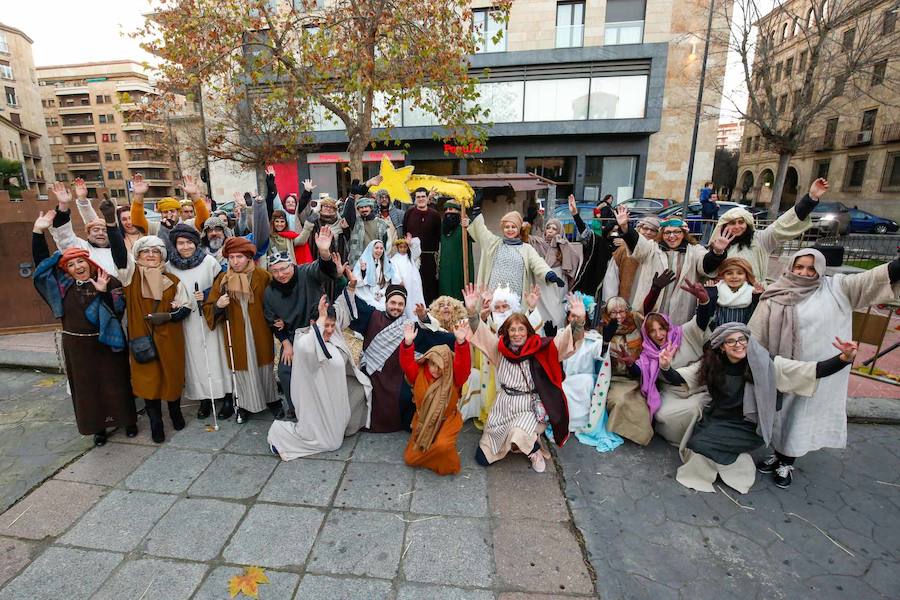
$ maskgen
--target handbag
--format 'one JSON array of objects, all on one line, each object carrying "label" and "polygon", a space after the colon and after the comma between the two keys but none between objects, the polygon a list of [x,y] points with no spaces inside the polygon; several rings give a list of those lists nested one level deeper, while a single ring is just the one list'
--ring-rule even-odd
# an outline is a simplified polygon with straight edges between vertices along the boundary
[{"label": "handbag", "polygon": [[[136,362],[140,364],[145,364],[153,361],[158,358],[158,353],[152,336],[153,326],[147,323],[152,335],[142,336],[129,341],[129,349]],[[157,301],[153,312],[156,312],[161,302]]]}]

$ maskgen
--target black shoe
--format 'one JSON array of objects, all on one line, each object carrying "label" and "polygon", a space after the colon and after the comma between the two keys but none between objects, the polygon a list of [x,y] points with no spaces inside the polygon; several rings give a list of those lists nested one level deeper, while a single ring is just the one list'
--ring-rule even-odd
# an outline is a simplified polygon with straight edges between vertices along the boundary
[{"label": "black shoe", "polygon": [[275,420],[284,420],[285,414],[281,401],[276,401],[278,402],[268,403],[267,407]]},{"label": "black shoe", "polygon": [[174,428],[177,432],[185,428],[185,421],[181,409],[181,400],[179,399],[168,403],[168,412]]},{"label": "black shoe", "polygon": [[222,399],[221,403],[221,407],[217,414],[217,419],[227,419],[235,414],[232,395],[228,395]]},{"label": "black shoe", "polygon": [[756,463],[756,469],[761,473],[768,474],[773,473],[780,464],[780,459],[774,454],[762,460],[761,460]]},{"label": "black shoe", "polygon": [[250,413],[246,410],[242,408],[237,408],[237,414],[236,421],[239,425],[245,422],[250,419]]},{"label": "black shoe", "polygon": [[164,425],[162,418],[161,400],[145,400],[146,412],[150,421],[151,433],[151,437],[154,443],[160,444],[165,441]]},{"label": "black shoe", "polygon": [[792,482],[792,477],[793,465],[781,463],[775,470],[773,478],[775,485],[783,489],[788,488]]},{"label": "black shoe", "polygon": [[138,433],[138,428],[136,424],[132,425],[126,426],[125,432],[127,437],[130,438],[136,437]]},{"label": "black shoe", "polygon": [[212,404],[211,400],[207,399],[203,399],[200,403],[197,414],[197,419],[204,419],[210,416],[212,411]]},{"label": "black shoe", "polygon": [[107,441],[107,437],[105,432],[106,431],[94,434],[94,445],[98,447],[104,446]]}]

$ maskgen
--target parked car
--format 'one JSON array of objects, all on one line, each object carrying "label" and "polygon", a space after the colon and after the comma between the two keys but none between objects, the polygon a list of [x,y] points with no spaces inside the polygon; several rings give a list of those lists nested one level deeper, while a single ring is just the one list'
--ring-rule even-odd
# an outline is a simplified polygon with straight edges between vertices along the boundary
[{"label": "parked car", "polygon": [[657,214],[669,205],[667,200],[644,198],[633,198],[615,205],[618,206],[623,205],[627,207],[632,214],[637,215]]},{"label": "parked car", "polygon": [[[748,206],[738,203],[726,201],[718,201],[718,216],[720,216],[729,210],[736,207],[741,207],[747,210],[753,215],[755,219],[764,219],[767,214],[767,209],[763,207]],[[702,220],[701,205],[698,201],[688,205],[688,215],[686,219],[691,233],[699,235],[702,231]],[[675,216],[681,217],[682,213],[683,205],[679,203],[664,209],[656,215],[662,220]]]},{"label": "parked car", "polygon": [[[575,241],[577,237],[577,232],[575,226],[574,219],[568,209],[568,204],[562,203],[554,207],[551,218],[556,218],[562,222],[566,237],[571,241]],[[577,202],[579,214],[587,225],[594,228],[595,232],[598,232],[599,226],[599,220],[596,225],[593,224],[594,218],[593,212],[596,204],[588,202]]]},{"label": "parked car", "polygon": [[860,209],[853,208],[849,210],[850,216],[850,220],[849,233],[873,233],[882,234],[896,232],[900,229],[900,225],[893,220],[881,217]]},{"label": "parked car", "polygon": [[845,235],[849,232],[851,219],[850,210],[847,206],[840,202],[820,202],[813,210],[810,216],[812,221],[812,230],[824,235]]}]

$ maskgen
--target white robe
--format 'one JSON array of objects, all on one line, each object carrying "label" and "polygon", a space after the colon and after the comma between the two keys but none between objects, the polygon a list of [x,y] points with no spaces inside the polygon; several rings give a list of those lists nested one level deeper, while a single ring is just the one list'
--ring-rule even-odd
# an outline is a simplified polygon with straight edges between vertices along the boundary
[{"label": "white robe", "polygon": [[590,423],[588,418],[593,390],[596,380],[595,369],[595,361],[602,359],[603,338],[599,332],[592,330],[587,330],[583,342],[572,356],[562,362],[565,378],[562,387],[566,396],[569,415],[569,431],[577,431]]},{"label": "white robe", "polygon": [[[836,336],[844,340],[852,340],[852,311],[896,299],[900,293],[900,284],[890,285],[886,264],[862,273],[825,277],[817,291],[797,305],[797,311],[801,352],[792,359],[803,361],[821,361],[832,357],[838,352],[832,345]],[[788,456],[799,457],[809,452],[826,447],[842,448],[846,446],[847,432],[846,406],[850,369],[843,369],[837,373],[822,379],[813,395],[784,394],[781,410],[777,413],[773,431],[772,445],[778,451]],[[749,326],[756,336],[759,332],[760,324],[752,318]]]},{"label": "white robe", "polygon": [[394,275],[392,279],[392,284],[402,284],[407,290],[406,316],[410,319],[416,319],[415,312],[416,304],[425,304],[422,281],[419,269],[421,250],[421,244],[419,238],[412,238],[408,256],[396,253],[392,255],[390,260],[394,270]]},{"label": "white robe", "polygon": [[92,245],[86,240],[75,235],[71,220],[59,228],[52,227],[49,229],[54,242],[59,250],[63,251],[71,247],[80,248],[88,251],[91,260],[110,275],[115,277],[118,273],[118,269],[115,264],[109,247],[103,248],[99,248]]},{"label": "white robe", "polygon": [[191,295],[191,313],[183,322],[185,342],[185,384],[183,396],[188,399],[219,399],[232,392],[232,384],[223,340],[217,329],[212,331],[206,323],[201,304],[192,299],[196,284],[201,292],[210,289],[215,278],[221,271],[220,263],[212,256],[207,254],[202,262],[196,267],[184,271],[167,262],[166,271],[179,278]]}]

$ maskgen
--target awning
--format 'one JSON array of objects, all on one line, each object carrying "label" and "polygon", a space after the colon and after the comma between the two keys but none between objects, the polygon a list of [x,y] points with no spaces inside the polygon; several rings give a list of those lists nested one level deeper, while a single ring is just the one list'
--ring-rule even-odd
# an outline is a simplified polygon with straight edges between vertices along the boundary
[{"label": "awning", "polygon": [[515,174],[493,174],[459,175],[453,177],[466,182],[474,189],[500,188],[512,188],[515,192],[543,190],[548,189],[551,181],[537,175],[529,174],[513,173]]}]

